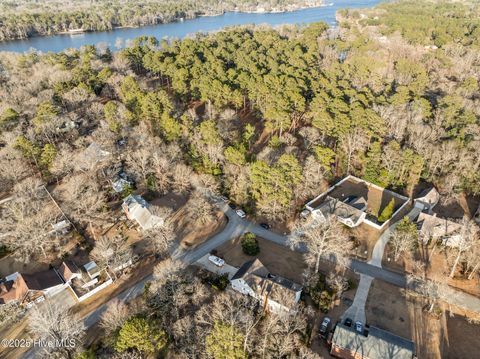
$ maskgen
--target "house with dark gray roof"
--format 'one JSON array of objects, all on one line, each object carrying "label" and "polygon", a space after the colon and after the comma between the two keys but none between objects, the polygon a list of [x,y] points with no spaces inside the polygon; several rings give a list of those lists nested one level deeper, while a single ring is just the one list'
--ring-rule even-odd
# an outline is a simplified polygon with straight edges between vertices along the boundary
[{"label": "house with dark gray roof", "polygon": [[379,230],[383,229],[389,224],[389,219],[383,222],[378,221],[379,215],[392,200],[394,204],[394,212],[391,217],[393,217],[408,205],[408,197],[403,196],[357,177],[350,175],[344,178],[310,201],[305,205],[305,209],[302,213],[302,217],[306,219],[310,217],[317,223],[323,223],[329,218],[334,218],[343,224],[351,228],[357,227],[363,224],[368,225]]},{"label": "house with dark gray roof", "polygon": [[233,276],[230,281],[233,289],[241,293],[255,298],[264,304],[265,308],[276,312],[289,311],[293,305],[299,301],[302,289],[302,286],[283,277],[271,274],[267,268],[263,265],[259,259],[244,263]]},{"label": "house with dark gray roof", "polygon": [[415,348],[414,343],[410,340],[403,338],[385,330],[372,326],[365,328],[364,333],[358,333],[353,326],[349,327],[343,324],[338,324],[335,329],[332,341],[331,350],[331,354],[339,358],[352,359],[411,359],[415,357]]},{"label": "house with dark gray roof", "polygon": [[338,199],[328,196],[327,195],[324,201],[318,208],[312,210],[312,214],[314,217],[323,221],[327,220],[330,216],[334,215],[338,221],[350,227],[356,227],[363,222],[366,216],[365,210],[367,206],[365,198],[361,197],[350,198],[348,202],[343,202]]}]

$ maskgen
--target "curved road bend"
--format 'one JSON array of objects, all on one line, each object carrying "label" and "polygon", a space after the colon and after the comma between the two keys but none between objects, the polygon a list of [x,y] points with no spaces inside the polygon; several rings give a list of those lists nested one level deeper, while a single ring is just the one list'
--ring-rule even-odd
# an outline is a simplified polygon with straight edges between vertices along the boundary
[{"label": "curved road bend", "polygon": [[[193,250],[184,250],[179,247],[173,250],[172,258],[181,260],[187,265],[192,264],[209,252],[224,243],[237,237],[246,232],[252,232],[260,237],[283,246],[289,247],[287,236],[278,234],[264,228],[245,219],[241,219],[227,204],[221,204],[220,207],[227,217],[228,222],[223,231],[217,234]],[[405,276],[399,273],[393,272],[371,264],[353,259],[348,267],[357,273],[378,279],[402,288],[407,287],[407,281]],[[110,302],[116,299],[127,302],[135,298],[141,294],[146,283],[154,278],[150,275],[114,297],[108,302],[99,307],[83,318],[84,323],[87,328],[97,323]],[[452,304],[480,313],[480,299],[462,292],[456,291],[456,295],[452,299]],[[35,359],[38,352],[36,348],[33,348],[24,354],[21,358]],[[294,250],[305,253],[307,248],[304,244]]]}]

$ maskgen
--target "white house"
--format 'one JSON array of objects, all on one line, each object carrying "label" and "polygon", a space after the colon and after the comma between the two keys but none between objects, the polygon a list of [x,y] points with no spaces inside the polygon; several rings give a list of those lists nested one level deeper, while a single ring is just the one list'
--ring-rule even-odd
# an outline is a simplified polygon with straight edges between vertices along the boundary
[{"label": "white house", "polygon": [[61,266],[57,270],[58,272],[65,282],[71,289],[78,301],[82,301],[90,297],[113,283],[112,279],[106,270],[100,270],[96,263],[94,261],[90,261],[79,268],[73,262],[63,262]]},{"label": "white house", "polygon": [[366,211],[367,205],[365,199],[362,197],[356,197],[348,198],[342,202],[338,199],[327,196],[324,201],[319,207],[312,210],[311,212],[314,219],[321,221],[326,221],[329,216],[334,215],[338,221],[352,228],[362,224],[366,216]]},{"label": "white house", "polygon": [[262,302],[265,308],[275,312],[289,311],[293,305],[299,301],[302,290],[302,286],[280,276],[272,275],[264,265],[257,259],[244,263],[233,276],[230,281],[233,289],[243,294],[248,295]]},{"label": "white house", "polygon": [[369,203],[376,201],[375,198],[380,198],[385,206],[391,198],[395,200],[395,211],[392,216],[393,217],[408,205],[408,197],[406,197],[354,176],[349,175],[332,186],[315,198],[307,203],[304,210],[301,215],[305,218],[311,213],[313,219],[321,222],[330,216],[334,216],[338,221],[349,227],[354,228],[364,223],[375,228],[380,230],[384,228],[388,225],[389,220],[382,223],[378,222],[372,212],[377,210],[380,214],[380,208],[369,208]]},{"label": "white house", "polygon": [[155,227],[163,225],[164,221],[163,219],[151,213],[150,209],[150,205],[139,195],[130,195],[125,198],[122,207],[128,219],[136,221],[143,230],[147,230]]},{"label": "white house", "polygon": [[461,224],[448,219],[438,217],[436,213],[430,214],[423,212],[419,214],[419,215],[416,221],[419,231],[421,240],[425,243],[430,239],[437,240],[441,240],[443,245],[454,247],[462,240],[461,232],[462,226]]},{"label": "white house", "polygon": [[437,190],[433,187],[432,187],[421,192],[418,197],[414,200],[415,207],[421,209],[422,211],[424,210],[430,213],[431,211],[439,201],[440,199],[440,195]]}]

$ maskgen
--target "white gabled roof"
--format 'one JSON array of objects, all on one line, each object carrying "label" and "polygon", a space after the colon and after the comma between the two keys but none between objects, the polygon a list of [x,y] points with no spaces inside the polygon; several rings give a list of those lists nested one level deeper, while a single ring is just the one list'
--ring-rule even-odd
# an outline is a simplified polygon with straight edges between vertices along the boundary
[{"label": "white gabled roof", "polygon": [[163,225],[163,219],[159,217],[152,214],[149,209],[149,205],[141,196],[137,195],[130,195],[125,198],[123,204],[124,208],[127,212],[127,218],[134,220],[139,224],[142,229],[147,230],[153,228],[157,226]]},{"label": "white gabled roof", "polygon": [[433,208],[439,201],[440,199],[440,195],[437,190],[433,187],[432,188],[422,191],[416,199],[415,197],[415,202],[421,202],[426,206],[427,206],[429,210]]}]

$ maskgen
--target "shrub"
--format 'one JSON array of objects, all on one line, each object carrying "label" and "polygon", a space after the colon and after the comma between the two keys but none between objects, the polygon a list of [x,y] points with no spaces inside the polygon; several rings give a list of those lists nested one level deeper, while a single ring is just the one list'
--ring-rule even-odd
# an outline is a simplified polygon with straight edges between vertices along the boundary
[{"label": "shrub", "polygon": [[253,256],[257,255],[260,251],[260,248],[258,242],[254,233],[248,232],[242,236],[242,240],[241,243],[243,252],[248,255]]},{"label": "shrub", "polygon": [[11,108],[8,108],[1,114],[0,119],[0,126],[18,121],[19,117],[19,115],[15,110]]},{"label": "shrub", "polygon": [[212,288],[222,291],[225,290],[229,283],[228,277],[227,273],[222,275],[209,275],[206,279],[205,281],[212,286]]},{"label": "shrub", "polygon": [[351,279],[348,279],[347,281],[348,285],[346,290],[355,289],[357,286],[355,281]]},{"label": "shrub", "polygon": [[115,344],[115,350],[119,352],[123,352],[130,349],[136,349],[147,354],[153,353],[157,350],[162,349],[167,343],[167,338],[165,332],[163,332],[155,321],[137,316],[129,319],[122,326],[118,333]]},{"label": "shrub", "polygon": [[215,322],[214,326],[210,333],[206,336],[205,343],[205,348],[210,357],[214,358],[243,359],[247,358],[247,354],[243,349],[243,345],[245,338],[241,331],[235,327],[221,322]]},{"label": "shrub", "polygon": [[391,218],[393,214],[395,205],[395,201],[393,197],[383,210],[379,216],[378,219],[379,222],[385,222]]}]

